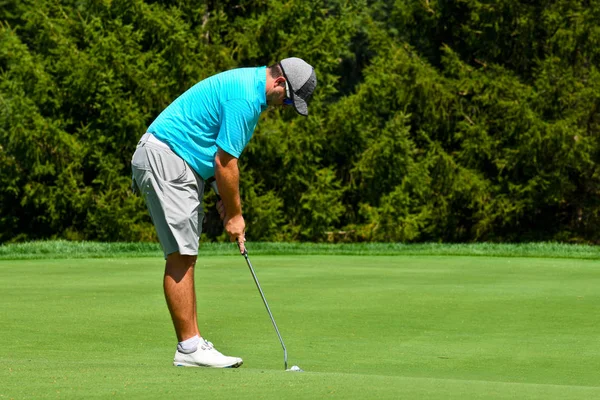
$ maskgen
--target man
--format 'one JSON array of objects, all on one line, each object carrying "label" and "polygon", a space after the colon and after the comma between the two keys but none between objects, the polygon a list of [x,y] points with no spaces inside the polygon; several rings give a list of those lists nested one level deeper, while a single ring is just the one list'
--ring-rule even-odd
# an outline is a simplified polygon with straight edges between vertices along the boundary
[{"label": "man", "polygon": [[300,58],[287,58],[269,67],[245,68],[235,69],[212,76],[198,83],[181,95],[158,116],[142,137],[132,158],[133,187],[141,192],[153,221],[166,261],[164,280],[164,292],[178,340],[174,361],[175,366],[238,367],[243,363],[241,358],[224,356],[201,336],[197,321],[194,272],[204,214],[202,200],[206,183],[211,184],[221,198],[217,205],[226,232],[243,254],[245,226],[239,192],[239,173],[237,161],[252,135],[260,115],[269,105],[278,106],[292,105],[300,115],[308,115],[307,101],[316,87],[316,76],[313,68]]}]

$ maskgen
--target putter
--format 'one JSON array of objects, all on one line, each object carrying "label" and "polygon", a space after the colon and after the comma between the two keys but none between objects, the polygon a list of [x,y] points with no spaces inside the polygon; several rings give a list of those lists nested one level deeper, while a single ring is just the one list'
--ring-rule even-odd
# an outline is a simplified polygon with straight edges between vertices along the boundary
[{"label": "putter", "polygon": [[303,370],[298,367],[294,365],[289,370],[287,367],[287,350],[283,340],[273,316],[256,275],[251,263],[248,257],[248,253],[246,248],[244,248],[244,252],[242,254],[246,261],[264,304],[269,315],[283,349],[284,355],[284,370],[292,372],[302,372]]},{"label": "putter", "polygon": [[[246,248],[244,248],[244,252],[241,254],[244,256],[251,273],[254,281],[257,287],[268,313],[276,332],[284,352],[284,367],[285,371],[296,372],[304,372],[301,368],[295,365],[288,369],[287,366],[287,350],[283,340],[273,316],[254,270],[250,261],[248,257],[248,253]],[[213,179],[210,184],[216,195],[218,200],[222,200],[221,199],[216,182],[217,181]],[[239,242],[237,242],[238,247],[239,249]]]}]

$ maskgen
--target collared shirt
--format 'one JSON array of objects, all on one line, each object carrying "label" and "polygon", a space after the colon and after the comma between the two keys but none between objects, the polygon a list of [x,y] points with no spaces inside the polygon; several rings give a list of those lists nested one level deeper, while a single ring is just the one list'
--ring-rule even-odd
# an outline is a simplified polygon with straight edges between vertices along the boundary
[{"label": "collared shirt", "polygon": [[234,157],[238,158],[251,138],[261,113],[267,108],[266,95],[266,67],[235,69],[217,74],[199,82],[176,99],[151,124],[148,130],[167,145],[184,160],[204,179],[214,176],[214,159],[218,147]]}]

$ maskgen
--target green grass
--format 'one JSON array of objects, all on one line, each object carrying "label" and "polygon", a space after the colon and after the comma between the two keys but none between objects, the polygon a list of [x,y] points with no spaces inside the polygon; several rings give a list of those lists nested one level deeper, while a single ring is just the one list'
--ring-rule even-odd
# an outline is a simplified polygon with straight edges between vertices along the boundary
[{"label": "green grass", "polygon": [[290,363],[304,367],[305,373],[284,372],[281,347],[242,257],[199,257],[197,277],[201,330],[224,353],[244,357],[245,363],[239,370],[215,370],[171,367],[176,342],[161,289],[163,261],[159,258],[118,258],[54,260],[0,260],[0,399],[131,398],[352,399],[600,399],[598,372],[600,368],[600,260],[544,258],[437,256],[255,256],[252,260],[289,351]]},{"label": "green grass", "polygon": [[[600,246],[554,243],[495,244],[491,243],[453,244],[430,243],[418,244],[388,243],[346,243],[338,244],[316,243],[261,243],[249,242],[248,248],[251,255],[359,255],[424,255],[457,256],[518,257],[600,259]],[[0,245],[0,260],[20,259],[79,258],[149,257],[160,257],[162,252],[158,243],[121,243],[75,242],[60,240],[56,241],[43,241]],[[229,243],[201,243],[200,255],[236,255],[235,245]]]}]

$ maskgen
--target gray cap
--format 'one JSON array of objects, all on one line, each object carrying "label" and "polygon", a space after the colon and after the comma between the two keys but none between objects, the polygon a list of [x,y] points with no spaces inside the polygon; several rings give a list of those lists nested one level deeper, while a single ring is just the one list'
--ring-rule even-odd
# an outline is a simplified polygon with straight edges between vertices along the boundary
[{"label": "gray cap", "polygon": [[304,116],[308,115],[307,101],[312,94],[317,85],[316,75],[313,67],[300,58],[292,57],[281,60],[280,63],[283,73],[291,89],[289,95],[294,103],[294,107],[298,113]]}]

